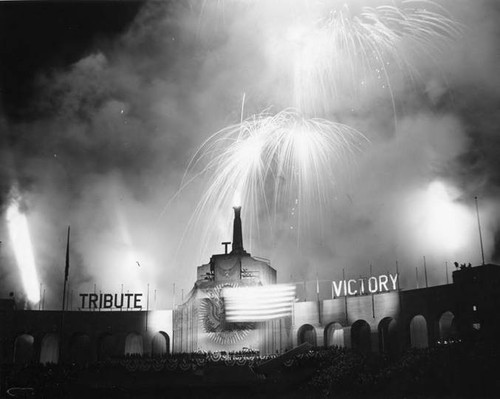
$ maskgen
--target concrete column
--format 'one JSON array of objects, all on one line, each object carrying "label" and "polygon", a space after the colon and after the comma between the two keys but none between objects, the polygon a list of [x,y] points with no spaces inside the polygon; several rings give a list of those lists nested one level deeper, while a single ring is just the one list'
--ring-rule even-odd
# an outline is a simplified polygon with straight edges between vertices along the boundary
[{"label": "concrete column", "polygon": [[379,348],[379,335],[378,326],[369,326],[371,327],[370,330],[371,350],[373,353],[377,353],[380,351]]},{"label": "concrete column", "polygon": [[315,326],[316,334],[316,341],[317,347],[322,348],[325,346],[324,335],[324,327],[322,326]]},{"label": "concrete column", "polygon": [[347,326],[343,328],[344,334],[344,346],[347,348],[352,348],[351,330],[351,326]]}]

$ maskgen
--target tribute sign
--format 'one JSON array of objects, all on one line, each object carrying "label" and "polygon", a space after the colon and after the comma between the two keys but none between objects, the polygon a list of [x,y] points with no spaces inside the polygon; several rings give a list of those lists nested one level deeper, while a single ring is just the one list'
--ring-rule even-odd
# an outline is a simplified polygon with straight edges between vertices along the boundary
[{"label": "tribute sign", "polygon": [[98,294],[94,293],[80,293],[81,301],[81,309],[123,309],[121,308],[140,310],[142,309],[141,301],[143,293],[136,293],[116,294],[102,293]]},{"label": "tribute sign", "polygon": [[369,293],[370,294],[393,291],[397,289],[397,284],[398,274],[389,274],[387,275],[380,275],[377,277],[373,276],[368,278],[351,279],[332,282],[332,290],[335,297],[345,296],[362,295]]}]

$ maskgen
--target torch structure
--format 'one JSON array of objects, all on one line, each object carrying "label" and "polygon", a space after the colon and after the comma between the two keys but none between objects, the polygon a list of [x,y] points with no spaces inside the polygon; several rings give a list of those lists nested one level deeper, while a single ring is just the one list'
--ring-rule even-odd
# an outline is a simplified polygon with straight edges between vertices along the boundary
[{"label": "torch structure", "polygon": [[242,228],[241,217],[241,206],[233,206],[234,211],[233,232],[233,236],[232,249],[231,254],[236,255],[243,255],[247,254],[243,246]]}]

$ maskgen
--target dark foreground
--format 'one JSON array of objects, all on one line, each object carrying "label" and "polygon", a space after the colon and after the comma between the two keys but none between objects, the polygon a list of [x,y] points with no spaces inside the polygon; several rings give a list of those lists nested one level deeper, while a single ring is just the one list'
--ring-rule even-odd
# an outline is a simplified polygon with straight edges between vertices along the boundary
[{"label": "dark foreground", "polygon": [[435,398],[500,398],[500,348],[496,345],[480,343],[469,344],[458,342],[427,349],[411,350],[391,358],[377,354],[364,355],[356,351],[338,348],[314,350],[296,356],[283,362],[279,361],[270,368],[261,368],[263,359],[253,357],[212,355],[208,354],[179,355],[156,359],[137,357],[131,357],[92,364],[82,367],[74,365],[3,365],[1,377],[2,383],[2,397],[13,398],[168,398],[335,398],[343,399],[360,398],[405,398],[412,399]]}]

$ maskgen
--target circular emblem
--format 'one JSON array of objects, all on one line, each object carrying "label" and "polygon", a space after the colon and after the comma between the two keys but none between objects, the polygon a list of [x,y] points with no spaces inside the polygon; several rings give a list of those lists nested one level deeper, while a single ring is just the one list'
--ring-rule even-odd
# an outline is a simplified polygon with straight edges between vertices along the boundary
[{"label": "circular emblem", "polygon": [[222,296],[222,289],[225,287],[234,287],[237,285],[231,284],[222,284],[210,289],[206,290],[207,297],[202,299],[200,305],[200,313],[201,323],[204,330],[215,343],[222,344],[233,344],[245,338],[255,327],[254,323],[244,322],[235,323],[226,321],[225,316],[224,300]]}]

